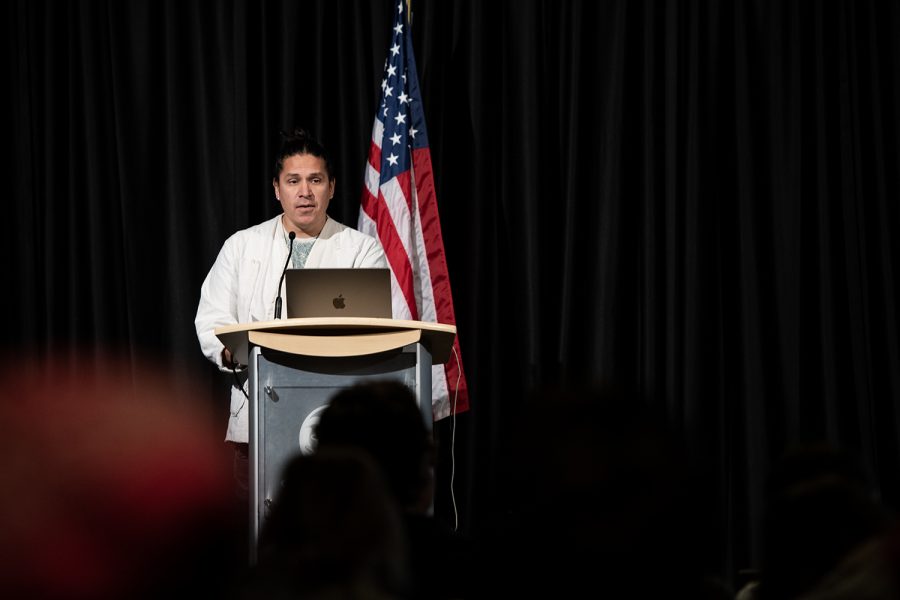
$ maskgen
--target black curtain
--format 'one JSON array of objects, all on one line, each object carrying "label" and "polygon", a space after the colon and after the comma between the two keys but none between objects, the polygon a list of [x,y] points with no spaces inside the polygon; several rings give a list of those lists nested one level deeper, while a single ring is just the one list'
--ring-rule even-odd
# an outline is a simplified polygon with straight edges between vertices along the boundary
[{"label": "black curtain", "polygon": [[[435,426],[441,449],[437,515],[473,534],[515,501],[503,486],[511,424],[532,389],[604,381],[638,390],[662,410],[706,475],[717,534],[711,552],[723,577],[757,564],[764,481],[772,462],[792,443],[825,439],[859,455],[888,506],[900,504],[900,314],[898,308],[900,160],[900,9],[896,2],[856,1],[510,1],[414,0],[412,24],[460,341],[471,393],[471,411]],[[11,143],[5,164],[7,273],[5,350],[80,364],[110,349],[201,380],[222,397],[224,431],[226,383],[200,355],[193,325],[200,284],[228,234],[278,213],[270,185],[273,146],[279,130],[301,124],[314,130],[336,152],[339,180],[331,217],[355,225],[370,133],[394,7],[390,1],[10,1],[3,6],[3,138]]]}]

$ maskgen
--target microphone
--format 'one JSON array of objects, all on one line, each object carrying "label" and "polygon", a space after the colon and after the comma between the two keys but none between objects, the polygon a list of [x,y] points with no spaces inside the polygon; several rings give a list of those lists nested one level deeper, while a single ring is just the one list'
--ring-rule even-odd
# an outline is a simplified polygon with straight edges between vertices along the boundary
[{"label": "microphone", "polygon": [[296,236],[295,232],[291,231],[289,234],[289,250],[286,262],[283,268],[278,288],[278,294],[275,302],[274,319],[281,319],[282,301],[281,290],[287,268],[291,258],[292,248],[293,242]]}]

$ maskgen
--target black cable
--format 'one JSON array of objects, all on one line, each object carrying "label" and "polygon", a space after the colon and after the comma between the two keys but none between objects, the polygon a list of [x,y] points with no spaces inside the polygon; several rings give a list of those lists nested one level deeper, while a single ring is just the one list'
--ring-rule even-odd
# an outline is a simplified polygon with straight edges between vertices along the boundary
[{"label": "black cable", "polygon": [[245,389],[238,376],[238,372],[236,367],[232,365],[231,369],[234,376],[235,381],[235,385],[239,388],[249,401],[249,394]]}]

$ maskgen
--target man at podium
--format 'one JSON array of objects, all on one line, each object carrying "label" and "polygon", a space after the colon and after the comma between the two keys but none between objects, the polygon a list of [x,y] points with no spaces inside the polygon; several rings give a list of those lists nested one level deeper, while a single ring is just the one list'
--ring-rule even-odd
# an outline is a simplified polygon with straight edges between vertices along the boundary
[{"label": "man at podium", "polygon": [[324,146],[306,131],[296,128],[291,134],[282,133],[282,142],[275,161],[272,183],[276,200],[281,204],[282,213],[271,219],[233,234],[226,240],[202,285],[195,323],[198,338],[204,355],[224,372],[233,371],[236,375],[231,391],[231,405],[226,440],[237,443],[238,454],[245,457],[248,438],[248,400],[245,377],[236,376],[241,368],[213,332],[221,326],[281,318],[282,274],[286,268],[387,268],[387,262],[383,249],[376,239],[335,221],[328,216],[327,208],[335,192],[336,181],[332,164]]}]

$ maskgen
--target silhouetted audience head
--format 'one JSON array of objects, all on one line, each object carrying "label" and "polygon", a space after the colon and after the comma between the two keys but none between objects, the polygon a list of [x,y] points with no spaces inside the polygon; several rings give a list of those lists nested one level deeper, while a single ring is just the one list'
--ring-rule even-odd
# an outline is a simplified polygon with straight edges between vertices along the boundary
[{"label": "silhouetted audience head", "polygon": [[349,598],[388,598],[405,596],[408,588],[407,553],[398,511],[378,468],[364,452],[351,448],[327,448],[310,455],[299,455],[289,461],[284,470],[282,487],[276,497],[259,539],[259,565],[251,580],[248,597]]},{"label": "silhouetted audience head", "polygon": [[877,499],[861,465],[850,453],[824,444],[801,446],[788,451],[777,463],[770,474],[763,534],[764,539],[763,564],[758,596],[767,600],[797,598],[810,591],[853,553],[887,532],[891,520],[888,513]]},{"label": "silhouetted audience head", "polygon": [[364,382],[342,390],[335,395],[321,414],[316,430],[318,453],[344,448],[352,448],[370,455],[384,474],[402,516],[402,531],[409,549],[411,583],[408,598],[435,600],[466,597],[469,575],[470,546],[465,538],[451,531],[430,513],[433,491],[433,443],[412,391],[399,380],[378,380]]},{"label": "silhouetted audience head", "polygon": [[433,446],[415,397],[411,390],[399,380],[381,380],[361,383],[339,391],[322,412],[316,428],[318,448],[353,446],[365,450],[383,471],[385,478],[400,507],[405,511],[422,512],[429,507],[433,491],[432,465],[433,459]]},{"label": "silhouetted audience head", "polygon": [[0,596],[7,598],[143,598],[218,594],[229,586],[229,578],[247,555],[235,525],[247,517],[233,513],[230,464],[223,454],[218,426],[210,417],[204,393],[187,381],[177,382],[125,361],[98,358],[89,353],[77,364],[67,359],[43,362],[15,360],[2,371],[5,401],[0,427],[0,466],[4,491],[0,499]]},{"label": "silhouetted audience head", "polygon": [[508,519],[493,535],[480,562],[491,586],[485,596],[497,593],[534,593],[559,597],[586,595],[615,598],[674,597],[723,597],[729,590],[707,584],[701,556],[708,533],[700,517],[704,510],[682,445],[642,397],[610,388],[544,390],[531,397],[518,416],[509,415],[516,433],[506,463],[515,469],[510,487]]}]

